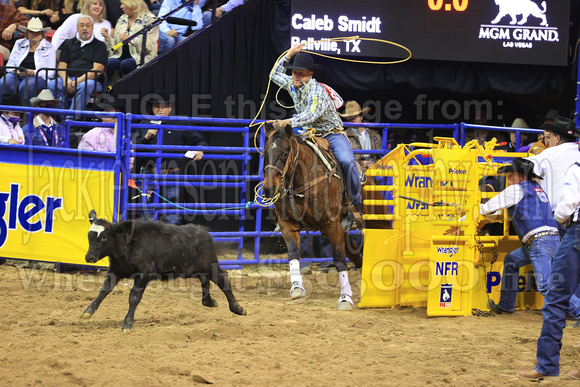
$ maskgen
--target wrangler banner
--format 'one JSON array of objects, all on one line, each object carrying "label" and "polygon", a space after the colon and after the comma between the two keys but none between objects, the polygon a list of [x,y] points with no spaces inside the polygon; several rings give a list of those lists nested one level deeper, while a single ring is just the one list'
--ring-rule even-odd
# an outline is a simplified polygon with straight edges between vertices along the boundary
[{"label": "wrangler banner", "polygon": [[[5,151],[6,147],[1,147],[2,156],[0,162],[0,252],[0,257],[77,264],[85,264],[84,257],[88,248],[87,232],[89,228],[88,213],[92,208],[103,217],[112,220],[114,211],[115,186],[114,155],[94,152],[90,155],[66,149],[46,151],[23,147],[15,151]],[[108,265],[108,261],[100,262],[98,266]]]}]

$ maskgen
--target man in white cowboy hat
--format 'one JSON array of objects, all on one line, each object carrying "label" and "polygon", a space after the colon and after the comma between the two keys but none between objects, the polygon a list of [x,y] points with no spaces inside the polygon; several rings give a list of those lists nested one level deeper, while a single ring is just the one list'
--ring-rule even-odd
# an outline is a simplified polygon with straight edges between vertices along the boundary
[{"label": "man in white cowboy hat", "polygon": [[51,29],[48,27],[44,28],[39,18],[33,18],[29,21],[28,26],[18,26],[18,29],[26,34],[25,39],[21,39],[16,42],[8,61],[7,66],[20,67],[24,69],[9,69],[5,76],[0,81],[0,90],[4,93],[10,93],[17,92],[24,98],[28,99],[36,95],[40,89],[45,88],[48,80],[54,78],[55,72],[46,70],[42,71],[36,71],[43,68],[55,68],[56,64],[56,53],[53,45],[46,39],[45,33]]},{"label": "man in white cowboy hat", "polygon": [[[378,132],[369,128],[363,127],[351,127],[346,130],[347,137],[353,149],[372,150],[382,150],[382,138]],[[345,120],[350,123],[357,124],[363,122],[364,116],[370,109],[370,107],[366,107],[362,110],[359,103],[353,100],[346,103],[345,112],[339,115]],[[363,172],[382,156],[375,154],[366,154],[356,153],[355,157],[357,161],[361,165]]]},{"label": "man in white cowboy hat", "polygon": [[[295,44],[275,66],[272,76],[272,81],[289,92],[295,104],[296,115],[290,119],[277,121],[273,124],[276,129],[285,127],[289,125],[293,128],[300,127],[313,128],[329,142],[329,146],[341,167],[349,195],[355,210],[347,214],[342,223],[344,229],[349,229],[355,217],[359,218],[362,207],[361,185],[358,173],[358,169],[352,149],[346,137],[341,133],[343,129],[342,121],[337,111],[333,101],[327,89],[313,78],[314,71],[322,71],[322,66],[314,63],[310,54],[300,52],[305,44]],[[287,69],[292,71],[292,77],[286,74]],[[294,57],[293,63],[289,61]]]},{"label": "man in white cowboy hat", "polygon": [[32,123],[28,123],[23,129],[28,139],[28,144],[37,146],[58,147],[67,147],[64,134],[64,128],[54,120],[52,112],[50,110],[55,108],[60,103],[59,99],[55,99],[51,91],[47,89],[43,89],[36,98],[35,97],[30,100],[32,107],[47,109],[43,112],[39,113],[33,118]]}]

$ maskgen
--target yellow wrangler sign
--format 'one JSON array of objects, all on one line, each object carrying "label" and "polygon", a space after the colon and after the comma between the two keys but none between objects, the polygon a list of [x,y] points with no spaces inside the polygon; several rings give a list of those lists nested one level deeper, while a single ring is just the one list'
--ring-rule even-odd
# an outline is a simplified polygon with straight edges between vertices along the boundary
[{"label": "yellow wrangler sign", "polygon": [[[378,185],[366,185],[365,189],[383,192],[384,200],[365,201],[364,205],[379,206],[392,206],[392,215],[364,215],[364,219],[391,222],[392,229],[364,229],[365,243],[362,277],[360,308],[405,306],[426,307],[428,316],[469,316],[473,309],[486,310],[488,298],[499,301],[501,278],[504,256],[521,245],[516,235],[509,235],[509,223],[506,212],[497,220],[503,222],[503,235],[479,236],[477,230],[481,199],[492,197],[497,193],[480,192],[479,183],[482,177],[496,175],[496,168],[501,165],[495,159],[527,155],[493,150],[495,138],[483,148],[473,141],[462,148],[451,138],[435,138],[437,144],[418,143],[399,146],[367,170],[366,174],[382,180]],[[541,308],[543,297],[534,290],[530,265],[520,271],[520,290],[515,308]],[[445,235],[454,226],[461,231],[460,235]]]}]

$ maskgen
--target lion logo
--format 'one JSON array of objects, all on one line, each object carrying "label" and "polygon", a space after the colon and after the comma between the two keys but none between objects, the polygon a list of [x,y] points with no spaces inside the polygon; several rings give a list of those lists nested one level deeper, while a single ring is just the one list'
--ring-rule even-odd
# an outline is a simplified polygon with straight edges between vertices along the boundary
[{"label": "lion logo", "polygon": [[[490,23],[497,24],[503,18],[508,15],[511,17],[511,25],[517,24],[522,25],[526,23],[529,16],[531,15],[541,20],[541,26],[548,26],[546,15],[546,0],[541,3],[543,10],[540,9],[538,5],[531,0],[495,0],[495,2],[499,7],[499,12],[496,18]],[[517,18],[518,15],[522,15],[522,18],[518,23]]]}]

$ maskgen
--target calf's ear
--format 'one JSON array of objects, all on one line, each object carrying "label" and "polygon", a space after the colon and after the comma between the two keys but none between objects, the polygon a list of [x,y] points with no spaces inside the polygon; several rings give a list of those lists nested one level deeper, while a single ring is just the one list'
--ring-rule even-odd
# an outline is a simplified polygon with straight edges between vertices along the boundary
[{"label": "calf's ear", "polygon": [[97,215],[95,211],[94,210],[94,209],[90,211],[89,216],[89,220],[91,224],[95,221],[97,220]]},{"label": "calf's ear", "polygon": [[134,232],[135,226],[135,222],[131,220],[127,221],[125,221],[117,223],[112,225],[111,229],[112,233],[125,234],[126,238],[126,243],[129,244],[132,239]]}]

